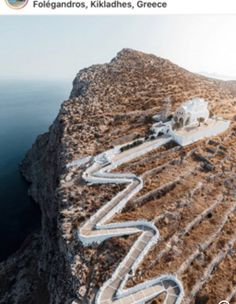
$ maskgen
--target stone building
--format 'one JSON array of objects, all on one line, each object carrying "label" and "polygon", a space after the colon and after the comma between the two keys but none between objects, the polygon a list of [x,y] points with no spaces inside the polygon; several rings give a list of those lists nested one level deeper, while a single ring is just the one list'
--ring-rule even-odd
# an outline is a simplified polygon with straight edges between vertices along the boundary
[{"label": "stone building", "polygon": [[175,123],[179,125],[179,127],[190,126],[195,126],[199,124],[199,120],[201,122],[205,122],[209,117],[208,102],[201,98],[197,98],[190,100],[181,105],[176,111],[173,118],[174,122]]}]

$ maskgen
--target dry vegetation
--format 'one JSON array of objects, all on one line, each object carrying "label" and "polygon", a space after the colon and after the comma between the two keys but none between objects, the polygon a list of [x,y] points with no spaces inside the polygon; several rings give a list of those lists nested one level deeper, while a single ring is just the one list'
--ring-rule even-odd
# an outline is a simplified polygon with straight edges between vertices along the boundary
[{"label": "dry vegetation", "polygon": [[[115,216],[113,221],[137,219],[143,218],[154,221],[160,231],[161,239],[146,257],[133,279],[129,281],[129,286],[165,273],[176,273],[184,284],[185,294],[184,303],[213,304],[227,298],[235,304],[236,284],[236,212],[236,174],[235,170],[236,156],[236,124],[234,120],[236,101],[236,83],[212,80],[189,72],[161,58],[129,50],[123,50],[111,63],[91,67],[80,72],[75,81],[71,99],[64,103],[59,118],[65,128],[61,141],[67,153],[67,161],[90,155],[95,155],[118,143],[122,143],[145,134],[151,125],[151,116],[164,109],[164,99],[169,97],[172,102],[172,111],[183,102],[190,98],[197,97],[205,98],[209,102],[211,110],[216,114],[232,120],[231,127],[226,133],[211,140],[204,140],[184,148],[173,145],[167,145],[116,169],[119,171],[132,172],[143,176],[145,184],[142,190],[126,207],[121,214]],[[60,196],[62,197],[60,210],[63,232],[67,241],[74,249],[73,271],[83,289],[78,292],[80,299],[93,299],[98,287],[107,279],[133,243],[135,236],[109,240],[94,248],[83,249],[77,242],[74,231],[101,206],[123,187],[110,185],[92,186],[85,185],[81,178],[81,169],[71,167],[61,181]],[[151,303],[159,303],[160,299],[156,299]]]}]

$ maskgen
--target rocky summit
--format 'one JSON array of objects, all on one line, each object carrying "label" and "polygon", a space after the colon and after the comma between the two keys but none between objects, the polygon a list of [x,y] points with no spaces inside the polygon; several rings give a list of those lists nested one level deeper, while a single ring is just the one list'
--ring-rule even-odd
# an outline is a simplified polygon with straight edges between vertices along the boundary
[{"label": "rocky summit", "polygon": [[[129,288],[167,274],[177,278],[182,285],[184,293],[181,303],[214,304],[226,299],[232,303],[236,303],[236,234],[236,174],[235,170],[236,154],[236,82],[212,79],[190,72],[162,58],[129,49],[122,49],[110,63],[91,66],[80,71],[75,78],[69,99],[63,102],[58,115],[47,133],[39,136],[21,164],[21,172],[30,184],[29,193],[40,206],[42,213],[42,231],[28,237],[22,246],[16,253],[0,264],[0,304],[35,304],[100,303],[95,300],[101,287],[113,274],[138,238],[137,233],[109,238],[100,243],[85,246],[78,236],[78,231],[97,211],[125,188],[123,183],[111,183],[95,184],[87,183],[83,176],[87,165],[74,165],[78,159],[89,159],[107,150],[146,137],[153,123],[153,116],[159,114],[168,117],[185,101],[195,98],[203,98],[208,101],[210,112],[229,120],[231,125],[226,132],[213,138],[204,139],[183,148],[172,142],[167,143],[120,165],[113,169],[113,174],[128,172],[143,178],[143,188],[131,198],[120,212],[113,215],[109,223],[120,223],[140,220],[151,222],[158,229],[160,236],[158,240],[143,257],[134,273],[128,277],[125,288]],[[163,303],[165,294],[161,294],[149,300],[145,303]]]}]

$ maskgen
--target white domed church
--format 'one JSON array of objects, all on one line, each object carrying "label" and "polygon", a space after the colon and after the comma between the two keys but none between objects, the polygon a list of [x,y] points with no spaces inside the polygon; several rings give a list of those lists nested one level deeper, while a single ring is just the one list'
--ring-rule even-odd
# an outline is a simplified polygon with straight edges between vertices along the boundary
[{"label": "white domed church", "polygon": [[201,98],[197,98],[190,100],[181,105],[176,111],[173,118],[174,122],[178,124],[182,127],[189,126],[196,126],[200,123],[198,122],[203,122],[207,121],[209,117],[208,102]]}]

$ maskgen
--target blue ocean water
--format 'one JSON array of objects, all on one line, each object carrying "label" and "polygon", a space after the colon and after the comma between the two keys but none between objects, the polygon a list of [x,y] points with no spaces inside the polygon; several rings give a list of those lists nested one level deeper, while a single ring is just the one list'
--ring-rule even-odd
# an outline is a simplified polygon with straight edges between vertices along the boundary
[{"label": "blue ocean water", "polygon": [[16,81],[5,81],[0,80],[0,245],[0,261],[4,259],[19,248],[19,247],[28,234],[40,228],[40,212],[39,208],[30,198],[27,194],[27,184],[21,176],[19,172],[19,164],[27,151],[35,140],[36,136],[47,131],[49,126],[57,115],[61,102],[68,97],[71,86],[70,82],[62,81]]}]

